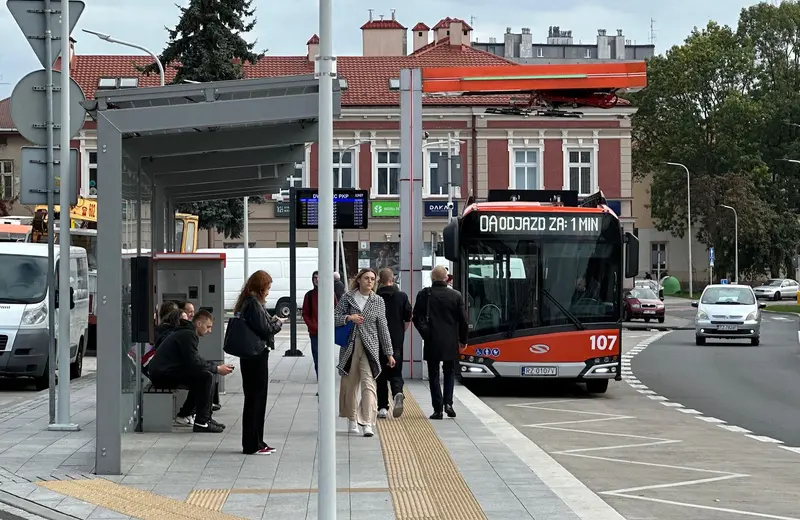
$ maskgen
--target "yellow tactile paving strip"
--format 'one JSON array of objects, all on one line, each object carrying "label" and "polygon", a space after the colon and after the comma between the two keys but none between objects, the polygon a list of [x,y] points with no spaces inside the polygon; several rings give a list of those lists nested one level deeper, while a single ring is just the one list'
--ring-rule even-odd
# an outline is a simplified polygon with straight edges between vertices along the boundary
[{"label": "yellow tactile paving strip", "polygon": [[[133,517],[145,520],[185,520],[189,519],[206,520],[240,520],[240,517],[223,513],[213,509],[161,496],[153,493],[122,485],[102,479],[91,479],[89,480],[49,481],[36,483],[40,486],[61,494],[65,495]],[[207,502],[216,504],[216,500],[212,499]],[[227,497],[227,491],[223,492]]]},{"label": "yellow tactile paving strip", "polygon": [[378,420],[378,429],[396,516],[397,520],[483,520],[487,518],[466,484],[446,448],[436,434],[429,420],[411,394],[406,389],[404,415],[399,419]]},{"label": "yellow tactile paving strip", "polygon": [[222,489],[212,489],[208,490],[195,490],[191,492],[186,500],[186,503],[207,509],[221,511],[230,493],[230,490]]}]

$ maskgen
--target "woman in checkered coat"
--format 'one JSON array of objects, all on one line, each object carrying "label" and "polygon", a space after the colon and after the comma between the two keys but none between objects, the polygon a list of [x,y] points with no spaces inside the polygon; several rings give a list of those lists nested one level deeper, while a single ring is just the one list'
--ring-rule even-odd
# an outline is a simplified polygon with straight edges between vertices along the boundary
[{"label": "woman in checkered coat", "polygon": [[[393,348],[387,322],[384,300],[373,292],[377,276],[373,269],[362,269],[351,283],[351,290],[344,294],[337,304],[334,314],[335,326],[342,326],[349,322],[355,323],[347,345],[341,349],[338,369],[341,374],[339,416],[348,419],[349,433],[360,434],[363,427],[363,435],[368,438],[374,435],[373,428],[377,414],[377,406],[376,379],[381,372],[380,354],[382,350],[387,359],[390,367],[394,366]],[[361,397],[360,402],[357,395],[361,387]]]}]

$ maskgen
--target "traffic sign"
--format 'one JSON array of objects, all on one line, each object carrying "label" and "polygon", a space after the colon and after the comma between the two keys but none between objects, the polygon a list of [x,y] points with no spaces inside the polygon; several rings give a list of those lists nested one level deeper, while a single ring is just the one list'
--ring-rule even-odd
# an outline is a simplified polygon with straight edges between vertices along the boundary
[{"label": "traffic sign", "polygon": [[[47,196],[47,147],[21,147],[21,164],[19,200],[22,205],[44,205],[48,203]],[[74,186],[77,186],[78,170],[78,149],[72,147],[69,154],[69,174]],[[56,149],[54,152],[55,172],[60,172],[60,150]],[[60,177],[56,176],[54,184],[56,196],[60,193]],[[74,206],[77,202],[77,187],[71,195],[70,204]]]},{"label": "traffic sign", "polygon": [[[46,46],[48,42],[46,35],[45,4],[44,0],[8,0],[6,4],[11,14],[28,41],[43,67],[48,68],[52,63],[47,64],[46,54],[47,56]],[[50,41],[52,56],[54,62],[63,46],[59,36],[60,32],[59,27],[61,20],[61,0],[50,0],[50,11],[52,34]],[[70,34],[85,8],[85,3],[81,0],[69,0]]]},{"label": "traffic sign", "polygon": [[[46,70],[42,69],[30,73],[21,79],[14,88],[10,101],[11,117],[17,129],[22,136],[32,143],[43,146],[47,145],[47,135]],[[85,112],[81,104],[86,99],[81,87],[70,77],[70,121],[68,127],[70,137],[76,136],[84,124]],[[53,87],[53,111],[55,124],[53,142],[59,144],[61,124],[60,118],[62,101],[60,87]],[[53,70],[53,83],[59,86],[61,73]]]},{"label": "traffic sign", "polygon": [[710,267],[714,267],[715,259],[714,249],[712,246],[709,250],[709,263]]}]

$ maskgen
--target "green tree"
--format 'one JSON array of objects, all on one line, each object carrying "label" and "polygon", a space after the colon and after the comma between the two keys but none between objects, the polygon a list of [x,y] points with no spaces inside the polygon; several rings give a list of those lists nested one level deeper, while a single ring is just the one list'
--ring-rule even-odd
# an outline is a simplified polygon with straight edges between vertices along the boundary
[{"label": "green tree", "polygon": [[18,201],[19,197],[18,195],[11,199],[0,199],[0,217],[10,216],[13,209],[14,204]]},{"label": "green tree", "polygon": [[[180,20],[174,29],[167,28],[169,39],[167,46],[159,57],[164,66],[175,68],[176,74],[173,83],[181,83],[185,81],[207,82],[242,79],[244,75],[243,64],[257,62],[264,54],[252,52],[256,44],[246,41],[243,36],[252,31],[255,25],[253,0],[190,0],[188,7],[177,6],[180,11]],[[206,229],[213,228],[231,238],[238,238],[242,233],[243,199],[229,199],[180,205],[178,211],[198,214],[200,227]],[[142,73],[150,74],[159,72],[155,62],[139,69]],[[251,202],[262,203],[262,197],[252,197]]]},{"label": "green tree", "polygon": [[769,264],[767,251],[771,248],[763,240],[777,231],[775,210],[765,197],[770,171],[763,159],[762,147],[764,115],[761,103],[751,95],[757,82],[754,46],[728,27],[711,22],[703,30],[695,29],[681,46],[672,47],[664,56],[656,56],[648,63],[648,87],[631,97],[639,109],[633,120],[633,166],[638,175],[652,174],[651,211],[658,229],[680,237],[685,236],[687,217],[687,184],[684,170],[664,163],[677,162],[686,165],[691,173],[692,220],[696,239],[708,246],[717,248],[717,267],[733,272],[733,214],[719,207],[722,203],[736,208],[740,218],[740,269],[743,273],[759,271]]}]

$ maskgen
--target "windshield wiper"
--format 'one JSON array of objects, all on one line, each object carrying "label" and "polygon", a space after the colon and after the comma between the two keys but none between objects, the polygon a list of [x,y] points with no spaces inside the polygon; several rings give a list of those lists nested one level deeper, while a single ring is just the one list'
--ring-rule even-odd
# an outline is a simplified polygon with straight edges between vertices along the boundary
[{"label": "windshield wiper", "polygon": [[585,330],[586,328],[584,324],[561,304],[558,300],[553,297],[548,290],[542,288],[542,293],[560,309],[563,314],[575,325],[578,330]]}]

